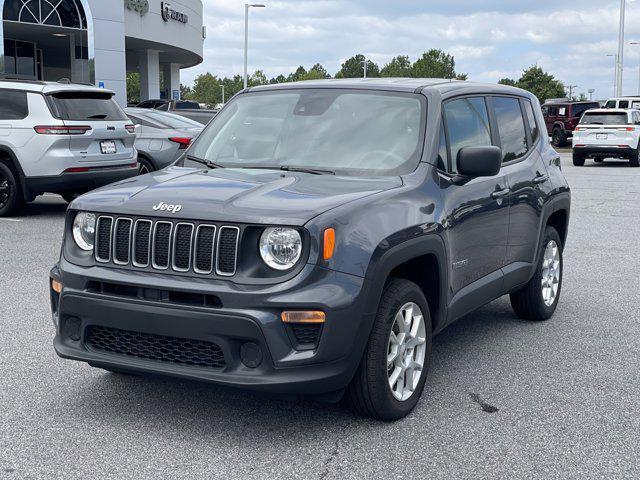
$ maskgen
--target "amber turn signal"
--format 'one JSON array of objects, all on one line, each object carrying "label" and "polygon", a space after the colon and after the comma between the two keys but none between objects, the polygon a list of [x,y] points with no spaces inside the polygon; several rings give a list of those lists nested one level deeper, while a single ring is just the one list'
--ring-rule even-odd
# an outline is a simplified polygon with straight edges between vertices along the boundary
[{"label": "amber turn signal", "polygon": [[51,287],[53,290],[55,292],[59,294],[61,293],[63,288],[63,284],[60,282],[56,280],[52,279],[51,282]]},{"label": "amber turn signal", "polygon": [[333,257],[335,245],[335,229],[329,228],[324,231],[324,238],[323,257],[325,261],[329,260]]},{"label": "amber turn signal", "polygon": [[300,323],[313,324],[324,323],[326,319],[325,313],[320,311],[285,311],[281,313],[281,318],[284,323]]}]

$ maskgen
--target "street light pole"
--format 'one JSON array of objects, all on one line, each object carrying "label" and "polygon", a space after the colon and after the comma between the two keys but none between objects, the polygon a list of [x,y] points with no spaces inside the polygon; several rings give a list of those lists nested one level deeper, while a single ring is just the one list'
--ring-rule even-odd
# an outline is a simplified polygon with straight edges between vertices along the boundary
[{"label": "street light pole", "polygon": [[221,85],[222,93],[222,106],[226,105],[225,104],[225,86],[223,85]]},{"label": "street light pole", "polygon": [[[640,42],[636,41],[632,41],[628,43],[631,45],[640,45]],[[639,75],[639,81],[638,94],[640,97],[640,72]]]},{"label": "street light pole", "polygon": [[364,73],[364,77],[366,80],[367,76],[367,70],[368,62],[369,60],[365,57],[364,61],[361,63],[363,63]]},{"label": "street light pole", "polygon": [[619,97],[622,95],[623,73],[624,44],[625,28],[625,16],[626,0],[621,0],[620,5],[620,21],[619,28],[618,51],[616,62],[616,88],[615,95]]},{"label": "street light pole", "polygon": [[246,89],[248,85],[248,42],[249,28],[248,24],[249,18],[249,10],[251,7],[258,8],[263,8],[266,6],[262,4],[245,4],[245,28],[244,51],[244,88]]},{"label": "street light pole", "polygon": [[613,57],[615,58],[615,62],[616,72],[614,82],[614,97],[617,96],[617,89],[618,81],[617,83],[618,78],[617,74],[618,60],[618,55],[616,54],[608,54],[605,56],[609,57]]}]

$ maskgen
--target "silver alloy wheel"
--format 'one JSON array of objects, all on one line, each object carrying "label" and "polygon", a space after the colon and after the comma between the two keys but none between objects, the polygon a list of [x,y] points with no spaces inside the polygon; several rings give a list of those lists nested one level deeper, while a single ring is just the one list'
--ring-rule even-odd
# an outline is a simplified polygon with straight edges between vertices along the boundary
[{"label": "silver alloy wheel", "polygon": [[387,364],[388,384],[395,398],[400,401],[406,401],[412,396],[420,381],[423,371],[426,353],[426,328],[423,313],[417,304],[411,302],[404,305],[397,313],[394,319],[388,342]]},{"label": "silver alloy wheel", "polygon": [[557,296],[561,279],[561,274],[560,253],[558,245],[554,240],[550,240],[547,245],[544,252],[542,267],[541,280],[542,296],[546,305],[550,307],[555,303]]},{"label": "silver alloy wheel", "polygon": [[149,169],[144,163],[140,162],[139,171],[138,175],[143,175],[149,173],[150,173],[150,171]]},{"label": "silver alloy wheel", "polygon": [[11,193],[11,187],[8,180],[0,173],[0,208],[4,206],[9,200]]}]

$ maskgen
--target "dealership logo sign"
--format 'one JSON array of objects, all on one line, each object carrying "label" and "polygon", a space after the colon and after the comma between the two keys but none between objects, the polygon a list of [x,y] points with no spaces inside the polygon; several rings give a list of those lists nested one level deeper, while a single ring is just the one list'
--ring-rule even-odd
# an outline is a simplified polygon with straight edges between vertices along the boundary
[{"label": "dealership logo sign", "polygon": [[149,12],[149,4],[148,0],[124,0],[125,7],[130,10],[137,12],[142,16]]},{"label": "dealership logo sign", "polygon": [[172,20],[180,22],[185,24],[188,23],[188,15],[184,13],[174,10],[168,2],[161,2],[161,11],[162,17],[165,22],[168,22]]}]

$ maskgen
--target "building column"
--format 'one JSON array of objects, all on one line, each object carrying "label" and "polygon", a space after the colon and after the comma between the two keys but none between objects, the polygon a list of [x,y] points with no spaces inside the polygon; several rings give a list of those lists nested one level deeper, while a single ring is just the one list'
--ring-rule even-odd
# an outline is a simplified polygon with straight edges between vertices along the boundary
[{"label": "building column", "polygon": [[162,65],[164,84],[164,89],[167,95],[167,99],[177,100],[181,99],[180,78],[180,64],[172,63],[167,63]]},{"label": "building column", "polygon": [[159,52],[154,50],[146,50],[139,53],[139,59],[140,91],[140,100],[156,99],[160,98],[160,75]]}]

